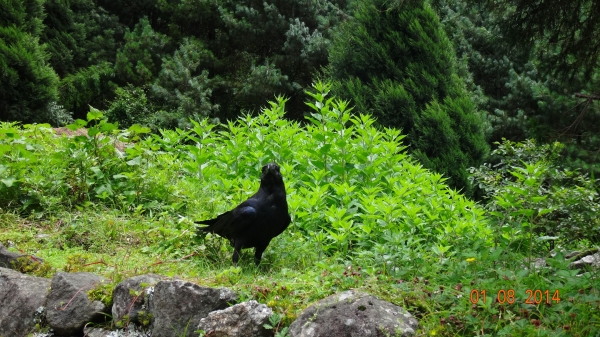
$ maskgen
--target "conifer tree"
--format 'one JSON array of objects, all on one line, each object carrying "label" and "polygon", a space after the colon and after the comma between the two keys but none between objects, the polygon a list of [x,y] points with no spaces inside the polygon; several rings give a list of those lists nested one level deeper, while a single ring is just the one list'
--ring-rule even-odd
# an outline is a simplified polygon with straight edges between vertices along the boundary
[{"label": "conifer tree", "polygon": [[115,37],[122,36],[124,29],[119,25],[117,17],[109,14],[102,8],[96,6],[95,0],[45,0],[44,9],[46,13],[41,39],[47,46],[47,50],[50,55],[49,63],[59,75],[61,79],[59,86],[59,98],[58,103],[67,110],[73,112],[74,117],[84,119],[89,110],[89,105],[99,108],[104,108],[104,103],[111,98],[114,86],[110,81],[115,79],[113,67],[115,61],[118,42]]},{"label": "conifer tree", "polygon": [[267,0],[225,0],[221,1],[197,0],[187,1],[174,0],[157,2],[156,6],[160,9],[162,20],[151,23],[156,30],[174,37],[192,36],[202,41],[207,49],[213,52],[216,61],[204,68],[218,80],[212,81],[212,102],[220,106],[218,115],[223,119],[235,118],[242,111],[251,111],[260,109],[266,101],[280,94],[288,97],[288,116],[300,119],[305,110],[303,90],[312,83],[312,74],[326,64],[329,41],[329,30],[343,18],[347,0],[304,1],[290,0],[277,1]]},{"label": "conifer tree", "polygon": [[[600,158],[598,154],[600,124],[598,120],[600,105],[591,102],[596,95],[600,81],[600,68],[592,66],[595,61],[582,55],[594,55],[595,41],[590,40],[584,49],[573,50],[573,46],[584,43],[576,32],[581,29],[593,31],[600,28],[596,20],[578,21],[582,18],[599,16],[598,7],[592,7],[589,0],[566,2],[561,0],[533,1],[508,0],[500,2],[505,6],[497,6],[487,1],[437,0],[433,3],[458,54],[468,66],[467,72],[472,74],[471,88],[480,93],[478,102],[479,108],[485,111],[492,126],[490,142],[499,142],[504,138],[517,142],[531,137],[542,143],[560,141],[566,144],[563,154],[565,158],[564,164],[571,168],[581,168],[588,172],[600,173]],[[555,24],[565,29],[551,29]],[[541,2],[556,5],[544,7]],[[525,33],[526,26],[532,28]],[[542,34],[546,29],[550,29],[546,34]],[[592,78],[585,76],[591,72]],[[574,35],[575,39],[565,38]],[[555,10],[557,15],[550,15]]]},{"label": "conifer tree", "polygon": [[211,113],[218,110],[218,106],[211,103],[210,97],[212,93],[208,71],[204,69],[203,65],[213,60],[212,52],[206,50],[201,42],[193,38],[184,40],[179,49],[175,51],[173,55],[164,58],[161,71],[156,82],[152,87],[152,91],[157,103],[163,107],[167,112],[161,112],[159,118],[172,121],[170,127],[176,126],[182,128],[189,126],[189,119],[197,119],[211,117]]},{"label": "conifer tree", "polygon": [[57,100],[57,90],[58,78],[55,72],[47,63],[49,56],[44,50],[44,46],[39,44],[39,37],[42,27],[43,9],[41,0],[0,0],[0,120],[15,120],[25,122],[52,122],[51,110],[50,105]]},{"label": "conifer tree", "polygon": [[330,64],[326,72],[335,82],[335,94],[353,101],[359,111],[373,114],[382,125],[402,128],[410,145],[409,149],[426,167],[448,175],[453,186],[470,191],[466,170],[481,163],[488,150],[484,135],[483,122],[474,105],[470,100],[463,81],[457,76],[457,63],[454,51],[434,11],[423,1],[398,2],[390,7],[388,2],[380,0],[365,0],[357,3],[351,20],[341,26],[334,39],[329,58]]},{"label": "conifer tree", "polygon": [[115,66],[115,71],[119,82],[130,84],[137,86],[151,82],[157,76],[160,69],[161,61],[161,57],[169,40],[165,35],[154,31],[148,19],[144,17],[136,25],[133,31],[127,30],[125,34],[125,45],[118,51]]}]

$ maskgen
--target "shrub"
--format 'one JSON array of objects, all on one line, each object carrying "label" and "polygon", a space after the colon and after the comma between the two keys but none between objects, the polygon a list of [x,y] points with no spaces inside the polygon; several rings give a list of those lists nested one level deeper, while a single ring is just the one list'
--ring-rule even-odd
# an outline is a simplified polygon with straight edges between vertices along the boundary
[{"label": "shrub", "polygon": [[116,97],[114,101],[113,100],[105,113],[105,115],[110,122],[118,122],[118,125],[122,128],[127,128],[135,124],[139,124],[146,125],[154,110],[154,106],[149,101],[146,94],[148,88],[142,87],[135,87],[131,85],[127,85],[129,86],[117,88],[115,91]]},{"label": "shrub", "polygon": [[491,211],[498,230],[504,233],[502,237],[506,239],[521,237],[531,231],[536,234],[535,242],[529,244],[550,243],[546,248],[553,249],[555,241],[565,246],[571,246],[584,238],[595,244],[600,243],[600,221],[597,216],[600,207],[596,182],[580,172],[560,168],[562,145],[557,142],[540,146],[532,140],[520,143],[504,140],[491,155],[496,161],[471,170],[473,182],[481,191],[483,199],[487,202],[486,208]]}]

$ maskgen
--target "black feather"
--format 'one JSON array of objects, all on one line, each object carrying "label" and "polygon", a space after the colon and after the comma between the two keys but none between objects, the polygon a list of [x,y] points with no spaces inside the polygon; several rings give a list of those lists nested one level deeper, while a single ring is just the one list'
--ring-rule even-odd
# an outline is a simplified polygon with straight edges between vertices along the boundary
[{"label": "black feather", "polygon": [[237,264],[239,257],[240,249],[255,247],[255,264],[259,264],[263,253],[272,239],[280,234],[289,226],[291,219],[289,215],[284,182],[278,164],[270,163],[262,167],[260,188],[255,194],[232,210],[224,213],[213,219],[196,222],[207,226],[199,230],[216,234],[229,240],[234,248],[232,260]]}]

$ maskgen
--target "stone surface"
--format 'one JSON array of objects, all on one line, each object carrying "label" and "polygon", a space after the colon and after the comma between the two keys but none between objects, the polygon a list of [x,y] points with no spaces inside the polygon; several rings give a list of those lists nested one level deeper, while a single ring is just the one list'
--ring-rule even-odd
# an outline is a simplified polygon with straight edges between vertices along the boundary
[{"label": "stone surface", "polygon": [[213,311],[206,317],[201,319],[197,329],[205,331],[207,337],[235,337],[239,336],[250,337],[267,337],[273,335],[271,331],[264,328],[263,325],[269,323],[269,317],[274,313],[271,309],[265,305],[252,300],[252,301],[241,303],[222,310]]},{"label": "stone surface", "polygon": [[44,262],[44,260],[40,258],[36,257],[32,255],[28,255],[12,252],[10,251],[0,243],[0,267],[12,269],[19,269],[19,267],[15,268],[13,264],[16,260],[23,257],[28,260],[22,261],[21,260],[21,264],[25,263],[26,264],[35,264],[39,263],[40,264]]},{"label": "stone surface", "polygon": [[218,289],[203,287],[193,283],[179,280],[159,281],[154,288],[153,298],[150,302],[150,312],[154,318],[152,326],[152,337],[169,337],[198,336],[194,332],[199,324],[201,319],[207,316],[211,312],[217,310],[224,309],[237,302],[237,295],[232,291],[228,289]]},{"label": "stone surface", "polygon": [[326,298],[309,307],[301,313],[297,320],[291,324],[289,332],[290,337],[363,337],[414,336],[419,322],[404,309],[391,303],[384,301],[365,293],[349,290]]},{"label": "stone surface", "polygon": [[117,322],[117,326],[127,326],[129,322],[135,323],[139,323],[138,314],[141,311],[147,315],[149,313],[148,302],[153,290],[153,286],[164,278],[154,274],[146,274],[133,277],[123,281],[116,286],[113,292],[113,299],[112,316],[114,321]]},{"label": "stone surface", "polygon": [[0,268],[0,336],[15,336],[13,337],[25,336],[35,329],[36,323],[40,323],[41,321],[50,283],[50,279],[35,277],[23,274],[7,268]]},{"label": "stone surface", "polygon": [[84,330],[84,336],[87,337],[111,337],[114,335],[112,331],[99,328],[93,328],[85,327]]},{"label": "stone surface", "polygon": [[[87,337],[151,337],[150,332],[142,330],[134,324],[129,324],[127,328],[125,329],[111,330],[107,330],[99,328],[89,327],[84,328],[84,336]],[[48,337],[46,336],[38,336],[41,337]]]},{"label": "stone surface", "polygon": [[591,267],[595,269],[600,269],[600,253],[596,253],[594,254],[585,256],[578,260],[571,263],[570,266],[571,269],[585,269],[586,266]]},{"label": "stone surface", "polygon": [[16,253],[10,251],[0,243],[0,267],[13,269],[12,261],[13,261],[22,256],[25,256],[22,254]]},{"label": "stone surface", "polygon": [[108,282],[108,280],[99,276],[89,273],[72,273],[58,272],[52,279],[50,292],[48,296],[46,318],[49,325],[54,331],[58,335],[72,336],[81,334],[85,325],[90,322],[102,322],[109,318],[103,313],[109,313],[109,308],[103,303],[99,301],[90,301],[86,293],[91,290],[101,282]]}]

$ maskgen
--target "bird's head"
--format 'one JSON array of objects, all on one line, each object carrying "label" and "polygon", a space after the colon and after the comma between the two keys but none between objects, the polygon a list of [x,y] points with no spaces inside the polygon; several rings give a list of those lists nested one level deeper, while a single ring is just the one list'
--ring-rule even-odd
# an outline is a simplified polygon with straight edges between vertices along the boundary
[{"label": "bird's head", "polygon": [[261,185],[271,186],[281,184],[283,184],[282,176],[280,172],[280,167],[274,163],[270,163],[262,167]]}]

